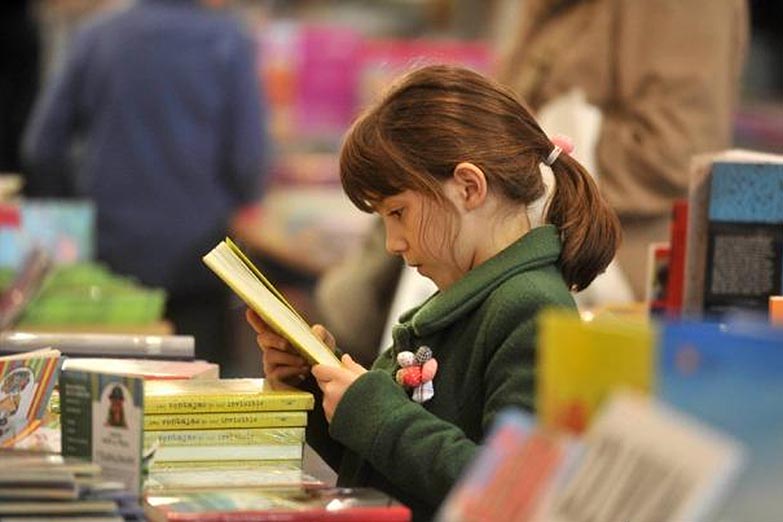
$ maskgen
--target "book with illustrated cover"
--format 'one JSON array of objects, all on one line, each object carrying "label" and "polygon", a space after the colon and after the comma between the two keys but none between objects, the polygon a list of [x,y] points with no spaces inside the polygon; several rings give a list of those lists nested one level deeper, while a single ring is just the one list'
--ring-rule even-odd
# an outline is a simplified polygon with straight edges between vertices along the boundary
[{"label": "book with illustrated cover", "polygon": [[61,430],[61,449],[62,455],[89,459],[99,465],[105,478],[120,481],[132,492],[139,492],[141,487],[144,383],[143,378],[125,375],[75,370],[61,371],[59,383]]},{"label": "book with illustrated cover", "polygon": [[219,368],[217,364],[201,360],[185,361],[175,361],[155,359],[149,359],[97,357],[66,357],[63,362],[63,370],[77,370],[121,374],[142,377],[147,381],[162,380],[187,380],[192,379],[207,380],[214,383],[219,377]]},{"label": "book with illustrated cover", "polygon": [[45,414],[47,406],[60,370],[61,355],[58,350],[46,348],[20,354],[0,357],[0,447],[8,447],[32,433],[39,427]]},{"label": "book with illustrated cover", "polygon": [[145,501],[145,511],[150,522],[225,522],[242,521],[267,522],[284,520],[290,522],[315,522],[319,521],[340,522],[406,522],[410,520],[411,514],[409,509],[382,492],[368,488],[301,487],[297,488],[270,488],[266,489],[201,491],[174,495],[148,495]]},{"label": "book with illustrated cover", "polygon": [[334,352],[313,333],[307,323],[239,248],[234,242],[227,237],[202,258],[204,263],[214,272],[251,308],[273,328],[284,337],[308,360],[314,363],[337,367],[342,365]]},{"label": "book with illustrated cover", "polygon": [[539,418],[545,425],[579,433],[587,428],[593,415],[607,397],[619,387],[627,387],[643,392],[651,392],[654,386],[656,359],[656,333],[652,325],[634,320],[611,317],[598,317],[591,321],[584,321],[577,314],[558,310],[547,310],[539,316],[539,341],[537,367],[538,373],[536,401]]},{"label": "book with illustrated cover", "polygon": [[183,430],[192,429],[196,430],[209,429],[293,427],[303,427],[307,425],[307,413],[304,409],[300,411],[260,411],[238,412],[196,413],[187,413],[152,415],[145,415],[144,420],[144,430]]},{"label": "book with illustrated cover", "polygon": [[145,388],[145,414],[232,412],[311,410],[314,405],[314,396],[308,392],[293,390],[272,390],[264,386],[264,379],[242,378],[233,379],[148,382]]}]

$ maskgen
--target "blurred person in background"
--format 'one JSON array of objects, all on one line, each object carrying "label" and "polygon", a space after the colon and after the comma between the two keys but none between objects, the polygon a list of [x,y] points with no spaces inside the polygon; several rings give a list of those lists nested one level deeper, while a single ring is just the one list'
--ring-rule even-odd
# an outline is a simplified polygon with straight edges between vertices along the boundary
[{"label": "blurred person in background", "polygon": [[28,115],[32,107],[39,84],[40,48],[38,30],[32,11],[32,2],[25,0],[3,0],[0,4],[0,172],[18,172],[21,167],[19,153],[21,138]]},{"label": "blurred person in background", "polygon": [[694,154],[727,148],[731,144],[733,113],[737,103],[741,72],[748,38],[748,4],[743,0],[513,0],[517,24],[500,66],[498,78],[516,90],[534,111],[540,112],[575,89],[583,91],[586,102],[600,111],[601,122],[595,142],[595,168],[602,191],[618,213],[623,227],[623,242],[617,258],[637,300],[644,297],[649,242],[669,240],[669,223],[673,200],[687,196],[689,163]]},{"label": "blurred person in background", "polygon": [[115,272],[136,277],[143,284],[167,289],[166,315],[179,334],[195,335],[197,357],[224,363],[231,340],[227,288],[202,264],[201,257],[226,235],[240,208],[259,199],[266,157],[265,108],[257,73],[256,46],[232,15],[221,11],[223,0],[142,0],[126,8],[97,16],[75,35],[62,67],[39,98],[26,132],[23,151],[28,177],[27,195],[43,197],[85,197],[95,201],[97,212],[97,257]]}]

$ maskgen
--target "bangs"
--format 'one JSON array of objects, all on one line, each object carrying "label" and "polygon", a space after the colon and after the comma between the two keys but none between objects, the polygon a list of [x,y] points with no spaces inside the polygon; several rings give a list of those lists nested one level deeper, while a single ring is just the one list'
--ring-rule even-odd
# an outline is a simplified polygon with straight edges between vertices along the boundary
[{"label": "bangs", "polygon": [[387,197],[401,193],[408,188],[403,180],[406,167],[395,160],[395,155],[378,135],[375,119],[372,114],[365,114],[357,120],[349,131],[343,144],[340,157],[340,177],[343,189],[350,200],[361,211],[372,213],[376,204]]}]

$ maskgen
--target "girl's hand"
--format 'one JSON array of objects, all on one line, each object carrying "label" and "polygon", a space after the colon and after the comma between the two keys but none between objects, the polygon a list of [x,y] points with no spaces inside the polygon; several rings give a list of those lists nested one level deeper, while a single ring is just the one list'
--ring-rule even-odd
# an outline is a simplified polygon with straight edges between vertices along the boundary
[{"label": "girl's hand", "polygon": [[[291,345],[286,339],[277,333],[268,325],[252,310],[248,308],[246,312],[246,320],[257,334],[256,341],[262,352],[262,361],[264,376],[271,389],[291,389],[300,384],[310,372],[310,365]],[[328,331],[319,324],[313,327],[314,333],[333,349],[335,345],[334,339]]]},{"label": "girl's hand", "polygon": [[325,415],[328,422],[331,422],[335,410],[347,388],[360,376],[368,371],[353,360],[348,354],[344,354],[342,358],[343,367],[339,368],[320,365],[317,365],[312,368],[312,373],[323,393],[323,406]]}]

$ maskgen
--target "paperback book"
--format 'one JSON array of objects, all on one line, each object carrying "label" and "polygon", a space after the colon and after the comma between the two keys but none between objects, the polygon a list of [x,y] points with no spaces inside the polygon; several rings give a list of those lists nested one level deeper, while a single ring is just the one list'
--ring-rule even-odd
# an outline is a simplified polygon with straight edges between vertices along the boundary
[{"label": "paperback book", "polygon": [[341,363],[333,351],[314,334],[307,323],[234,242],[227,237],[202,258],[204,263],[214,272],[253,310],[281,335],[285,337],[305,358],[314,363],[338,367]]},{"label": "paperback book", "polygon": [[59,383],[61,426],[62,455],[89,459],[101,466],[105,477],[123,482],[130,491],[139,492],[141,487],[144,383],[143,378],[121,375],[73,370],[61,372]]},{"label": "paperback book", "polygon": [[145,414],[232,412],[281,411],[311,410],[314,405],[314,396],[308,392],[293,390],[287,391],[273,390],[265,386],[263,379],[239,378],[233,379],[148,382],[145,391]]},{"label": "paperback book", "polygon": [[18,353],[51,346],[59,350],[63,355],[74,356],[159,359],[193,359],[195,354],[195,342],[193,336],[183,335],[152,335],[109,333],[74,333],[66,332],[50,333],[19,331],[0,332],[0,353]]},{"label": "paperback book", "polygon": [[47,348],[20,354],[0,357],[0,447],[8,447],[34,432],[41,424],[60,369],[61,359],[59,350]]}]

